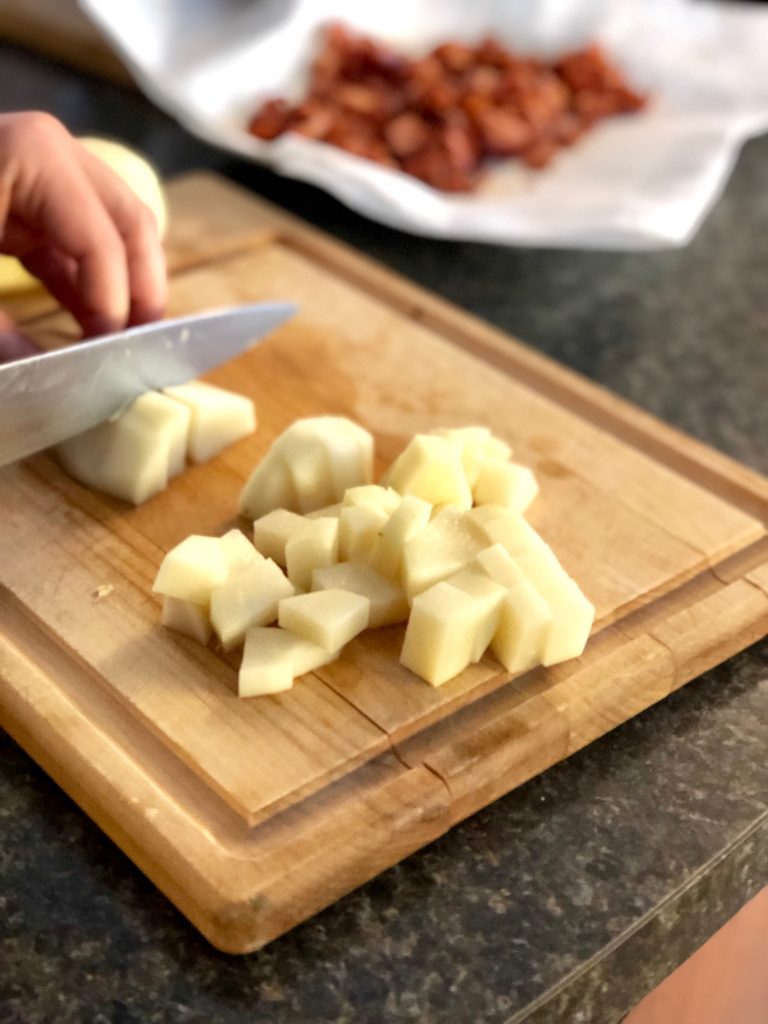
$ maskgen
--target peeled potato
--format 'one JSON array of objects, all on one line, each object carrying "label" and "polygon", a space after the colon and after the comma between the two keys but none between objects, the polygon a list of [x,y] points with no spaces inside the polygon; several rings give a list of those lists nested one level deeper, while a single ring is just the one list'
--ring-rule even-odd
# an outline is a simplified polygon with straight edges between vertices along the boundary
[{"label": "peeled potato", "polygon": [[[108,139],[91,137],[79,139],[83,146],[92,154],[102,160],[131,187],[140,200],[146,204],[154,214],[157,221],[159,234],[163,238],[167,225],[167,209],[161,181],[153,168],[145,158],[124,144]],[[41,287],[41,283],[36,278],[29,274],[17,259],[7,256],[0,256],[0,295],[26,291]]]}]

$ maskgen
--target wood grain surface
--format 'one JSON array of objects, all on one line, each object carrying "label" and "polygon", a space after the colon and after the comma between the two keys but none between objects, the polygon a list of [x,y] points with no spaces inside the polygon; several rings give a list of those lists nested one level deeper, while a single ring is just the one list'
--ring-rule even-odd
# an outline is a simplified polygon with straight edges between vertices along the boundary
[{"label": "wood grain surface", "polygon": [[[0,471],[3,529],[0,535],[0,708],[3,724],[216,945],[233,953],[255,949],[441,833],[462,818],[618,725],[768,632],[768,482],[291,217],[209,175],[189,175],[170,184],[171,315],[237,302],[284,298],[299,301],[300,314],[254,350],[210,374],[210,380],[255,397],[260,430],[206,465],[190,468],[162,494],[136,510],[90,491],[69,480],[46,453]],[[415,431],[482,422],[509,442],[542,483],[529,517],[597,606],[595,632],[582,659],[511,679],[491,657],[436,690],[398,665],[402,626],[368,633],[353,642],[338,662],[303,678],[288,693],[246,701],[235,697],[236,660],[162,630],[151,583],[164,551],[191,532],[218,533],[234,525],[237,494],[254,464],[280,431],[299,415],[348,414],[375,433],[381,470]],[[39,294],[17,308],[27,330],[48,346],[74,338],[73,323]],[[105,582],[114,588],[107,598],[96,596]]]}]

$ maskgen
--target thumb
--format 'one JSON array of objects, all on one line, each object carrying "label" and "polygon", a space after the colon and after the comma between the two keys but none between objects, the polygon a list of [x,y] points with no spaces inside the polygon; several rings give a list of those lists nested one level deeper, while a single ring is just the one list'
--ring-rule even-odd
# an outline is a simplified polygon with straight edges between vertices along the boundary
[{"label": "thumb", "polygon": [[0,363],[14,361],[39,352],[38,348],[31,339],[18,330],[14,322],[5,314],[0,311]]}]

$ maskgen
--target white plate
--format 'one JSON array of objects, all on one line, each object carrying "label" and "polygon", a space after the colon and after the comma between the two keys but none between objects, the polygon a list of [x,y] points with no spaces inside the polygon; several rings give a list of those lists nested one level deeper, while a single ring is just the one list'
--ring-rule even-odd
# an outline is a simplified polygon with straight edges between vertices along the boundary
[{"label": "white plate", "polygon": [[[351,0],[107,0],[80,0],[82,7],[105,32],[151,98],[204,139],[268,165],[283,174],[315,184],[372,219],[421,235],[532,246],[633,249],[679,246],[688,242],[722,189],[743,140],[768,129],[768,11],[750,5],[665,0],[394,0],[374,4]],[[542,171],[530,171],[514,161],[501,162],[489,172],[477,194],[446,195],[400,172],[387,169],[320,142],[289,134],[269,143],[251,137],[243,126],[264,97],[299,97],[321,26],[336,19],[415,54],[447,38],[471,42],[491,33],[518,51],[552,55],[592,40],[600,41],[636,87],[654,96],[649,108],[639,114],[604,121]]]}]

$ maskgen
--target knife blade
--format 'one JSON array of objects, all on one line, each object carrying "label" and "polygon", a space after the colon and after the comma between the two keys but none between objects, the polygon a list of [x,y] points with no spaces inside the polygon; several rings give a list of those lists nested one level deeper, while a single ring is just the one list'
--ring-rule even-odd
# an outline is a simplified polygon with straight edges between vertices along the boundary
[{"label": "knife blade", "polygon": [[236,356],[290,318],[298,308],[290,303],[262,303],[242,306],[147,324],[0,366],[0,467],[67,439],[117,415],[141,393],[190,380]]}]

